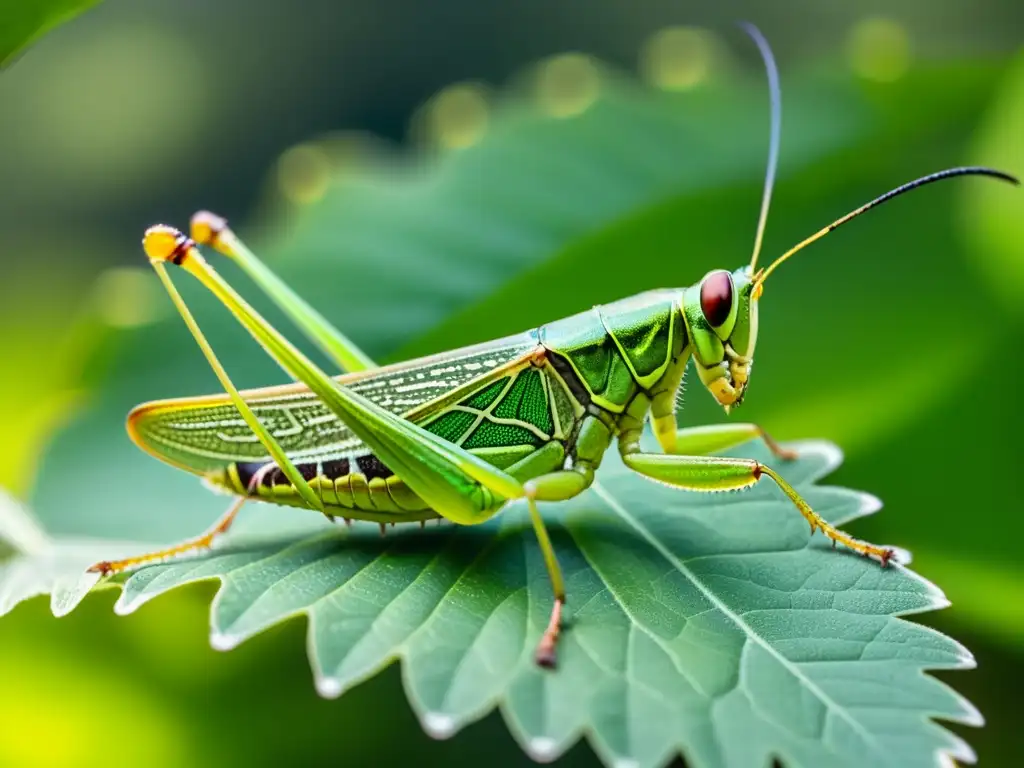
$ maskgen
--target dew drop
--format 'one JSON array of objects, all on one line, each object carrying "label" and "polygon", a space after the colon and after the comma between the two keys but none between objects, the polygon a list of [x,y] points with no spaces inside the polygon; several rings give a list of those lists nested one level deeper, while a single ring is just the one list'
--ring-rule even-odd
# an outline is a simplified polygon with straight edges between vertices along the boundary
[{"label": "dew drop", "polygon": [[210,638],[210,643],[212,648],[219,651],[226,651],[234,649],[239,643],[241,638],[237,636],[216,632],[212,632]]},{"label": "dew drop", "polygon": [[113,609],[115,613],[120,616],[130,615],[145,601],[137,599],[131,599],[127,598],[127,592],[123,591],[118,599],[115,603]]},{"label": "dew drop", "polygon": [[423,727],[432,738],[439,739],[445,739],[450,737],[455,733],[456,727],[454,719],[448,715],[440,713],[428,712],[423,719]]},{"label": "dew drop", "polygon": [[333,699],[341,695],[342,691],[342,684],[337,678],[329,677],[321,677],[315,681],[316,689],[320,696]]},{"label": "dew drop", "polygon": [[555,759],[558,755],[558,745],[556,741],[549,737],[539,737],[530,741],[529,746],[529,752],[537,761],[547,762]]}]

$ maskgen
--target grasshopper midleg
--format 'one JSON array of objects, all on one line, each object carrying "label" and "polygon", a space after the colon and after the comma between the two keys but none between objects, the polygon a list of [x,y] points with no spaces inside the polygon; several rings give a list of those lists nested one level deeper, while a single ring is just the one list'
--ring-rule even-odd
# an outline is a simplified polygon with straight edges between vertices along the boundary
[{"label": "grasshopper midleg", "polygon": [[[893,555],[892,550],[856,540],[828,523],[810,507],[787,481],[774,469],[752,459],[713,456],[709,454],[734,446],[754,437],[760,437],[779,459],[791,458],[792,454],[779,446],[757,425],[722,425],[722,427],[682,429],[674,433],[674,450],[665,449],[665,453],[647,453],[639,449],[638,434],[631,440],[620,439],[619,446],[624,463],[631,469],[652,479],[687,490],[702,492],[741,490],[752,486],[764,476],[769,477],[796,507],[809,523],[811,534],[820,529],[834,544],[841,543],[862,555],[875,557],[885,566]],[[734,426],[746,427],[742,430],[730,429]]]},{"label": "grasshopper midleg", "polygon": [[[129,414],[129,434],[144,450],[244,499],[251,498],[386,524],[445,518],[463,526],[484,522],[513,500],[525,502],[545,562],[554,595],[551,617],[535,651],[538,664],[553,666],[565,595],[563,575],[536,503],[569,499],[590,488],[603,456],[614,440],[626,466],[653,480],[696,491],[741,490],[768,476],[816,532],[887,565],[893,551],[854,539],[823,521],[776,469],[752,460],[708,455],[759,436],[781,463],[793,456],[754,423],[678,429],[676,396],[690,361],[701,383],[727,414],[741,403],[748,388],[758,330],[758,308],[766,279],[797,252],[870,209],[915,188],[957,176],[980,175],[1018,183],[1007,173],[980,167],[952,168],[906,183],[857,208],[784,252],[765,269],[757,266],[768,211],[779,143],[779,89],[774,63],[761,34],[751,30],[769,69],[773,133],[751,263],[733,271],[713,270],[689,287],[652,290],[497,340],[380,368],[271,273],[213,214],[198,214],[193,221],[194,239],[164,225],[148,229],[143,242],[146,253],[227,394],[147,403]],[[290,385],[238,392],[169,278],[168,261],[200,280],[296,382]],[[200,255],[195,240],[212,246],[236,261],[347,374],[332,379],[249,306]],[[182,545],[131,560],[98,564],[92,569],[109,575],[209,545],[239,511],[234,505],[211,531]],[[642,451],[640,433],[649,420],[663,453]]]}]

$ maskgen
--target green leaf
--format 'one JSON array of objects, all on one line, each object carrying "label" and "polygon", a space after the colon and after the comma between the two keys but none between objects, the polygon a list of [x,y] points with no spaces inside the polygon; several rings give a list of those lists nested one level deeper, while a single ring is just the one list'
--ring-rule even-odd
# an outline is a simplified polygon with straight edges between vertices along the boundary
[{"label": "green leaf", "polygon": [[76,16],[85,10],[97,4],[100,0],[5,0],[0,6],[0,69],[12,63],[18,54],[50,30]]},{"label": "green leaf", "polygon": [[45,533],[27,510],[13,498],[0,491],[0,616],[6,614],[22,601],[41,595],[50,595],[53,613],[58,616],[65,614],[74,608],[97,582],[95,577],[84,573],[85,568],[114,551],[126,553],[144,551],[140,545],[119,546],[113,542],[68,539],[54,540]]},{"label": "green leaf", "polygon": [[[968,703],[922,670],[968,668],[973,660],[963,647],[930,629],[896,617],[945,605],[940,591],[901,566],[887,568],[809,538],[806,523],[784,496],[764,485],[743,494],[699,495],[670,489],[638,477],[610,455],[593,490],[569,502],[544,506],[567,581],[569,612],[556,673],[536,669],[531,655],[551,607],[550,589],[525,509],[514,507],[482,527],[399,531],[382,538],[374,526],[340,527],[305,536],[233,537],[219,551],[196,559],[149,567],[129,577],[115,609],[123,614],[180,585],[208,578],[222,581],[212,608],[212,643],[226,650],[290,616],[308,615],[308,646],[319,692],[334,697],[401,658],[407,695],[427,732],[445,738],[498,706],[518,742],[536,759],[553,760],[584,735],[608,765],[656,766],[681,753],[693,767],[760,765],[776,755],[788,766],[936,766],[939,753],[970,760],[967,744],[930,721],[933,716],[976,725],[981,719]],[[839,463],[839,453],[828,444],[810,443],[785,475],[823,515],[841,524],[878,509],[871,496],[814,483]],[[762,444],[750,444],[740,453],[770,461]]]}]

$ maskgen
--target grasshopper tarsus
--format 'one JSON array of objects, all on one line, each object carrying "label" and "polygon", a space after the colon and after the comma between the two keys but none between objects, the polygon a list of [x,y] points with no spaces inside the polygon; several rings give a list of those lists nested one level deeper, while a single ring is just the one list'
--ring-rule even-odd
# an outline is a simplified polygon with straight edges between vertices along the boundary
[{"label": "grasshopper tarsus", "polygon": [[535,663],[542,668],[554,670],[557,666],[557,658],[554,646],[538,648],[535,653]]},{"label": "grasshopper tarsus", "polygon": [[554,669],[557,665],[557,644],[561,629],[562,610],[564,603],[564,597],[556,597],[548,625],[535,651],[535,661],[538,666],[548,669]]}]

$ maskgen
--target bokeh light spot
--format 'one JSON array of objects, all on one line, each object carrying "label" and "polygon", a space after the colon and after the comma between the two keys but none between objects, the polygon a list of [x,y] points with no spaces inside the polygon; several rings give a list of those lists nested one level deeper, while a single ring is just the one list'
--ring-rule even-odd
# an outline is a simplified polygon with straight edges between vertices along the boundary
[{"label": "bokeh light spot", "polygon": [[5,665],[4,684],[0,688],[0,711],[4,724],[4,737],[0,742],[0,766],[82,766],[84,756],[110,755],[113,742],[109,726],[111,709],[130,714],[130,727],[119,728],[116,737],[116,750],[128,765],[138,761],[126,756],[146,756],[146,766],[172,766],[186,763],[189,747],[187,727],[177,712],[158,695],[134,684],[129,674],[117,674],[118,670],[96,670],[87,665],[88,656],[76,655],[70,660],[60,658],[54,646],[49,655],[34,650],[30,639],[9,641],[3,645]]},{"label": "bokeh light spot", "polygon": [[330,184],[332,163],[329,153],[316,144],[306,143],[288,149],[279,159],[277,169],[278,183],[283,194],[290,202],[298,204],[310,204],[318,201],[324,196]]},{"label": "bokeh light spot", "polygon": [[142,267],[118,267],[105,270],[98,277],[93,287],[93,302],[102,320],[112,327],[125,329],[139,327],[153,322],[166,314],[163,310],[168,304],[160,299],[162,291],[152,271]]},{"label": "bokeh light spot", "polygon": [[16,153],[5,161],[7,172],[36,179],[52,188],[64,183],[66,194],[81,190],[93,195],[107,191],[124,195],[143,186],[161,184],[161,174],[173,173],[204,134],[209,93],[202,60],[194,47],[195,42],[172,29],[150,25],[109,24],[69,38],[52,56],[28,57],[19,63],[18,77],[2,86],[4,103],[20,103],[19,109],[0,114],[0,136]]},{"label": "bokeh light spot", "polygon": [[858,22],[852,29],[847,42],[847,54],[850,66],[857,75],[863,78],[880,82],[890,82],[900,79],[907,71],[910,64],[910,42],[908,34],[904,27],[889,18],[873,17]]},{"label": "bokeh light spot", "polygon": [[428,106],[428,118],[427,126],[430,139],[442,147],[454,149],[467,147],[477,142],[486,130],[489,116],[489,111],[484,89],[478,84],[466,83],[450,86],[434,97]]},{"label": "bokeh light spot", "polygon": [[641,50],[640,69],[645,79],[657,87],[667,90],[685,90],[695,87],[706,80],[712,67],[715,49],[714,37],[707,31],[689,27],[672,27],[661,30],[653,35]]},{"label": "bokeh light spot", "polygon": [[597,66],[590,57],[577,53],[568,53],[553,58],[540,66],[536,86],[538,103],[545,112],[556,117],[570,117],[585,111],[597,98],[600,88],[600,79]]}]

